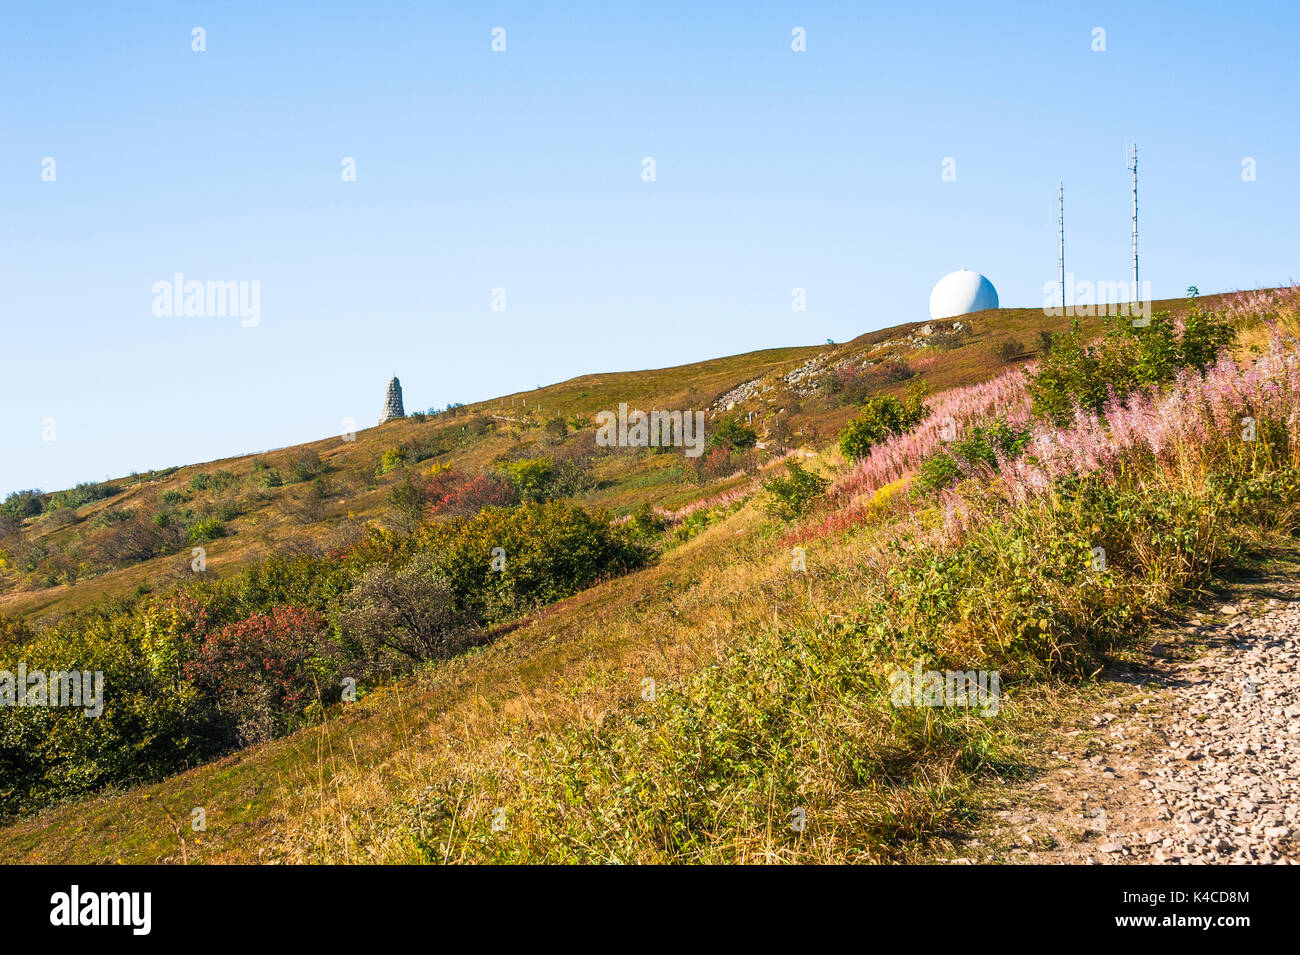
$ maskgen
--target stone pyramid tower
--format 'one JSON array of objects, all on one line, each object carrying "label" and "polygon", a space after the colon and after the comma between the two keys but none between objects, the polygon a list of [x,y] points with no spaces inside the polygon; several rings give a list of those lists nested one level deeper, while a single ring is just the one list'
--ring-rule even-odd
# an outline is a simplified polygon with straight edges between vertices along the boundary
[{"label": "stone pyramid tower", "polygon": [[384,407],[379,420],[380,425],[391,419],[405,417],[400,381],[397,377],[393,377],[388,384]]}]

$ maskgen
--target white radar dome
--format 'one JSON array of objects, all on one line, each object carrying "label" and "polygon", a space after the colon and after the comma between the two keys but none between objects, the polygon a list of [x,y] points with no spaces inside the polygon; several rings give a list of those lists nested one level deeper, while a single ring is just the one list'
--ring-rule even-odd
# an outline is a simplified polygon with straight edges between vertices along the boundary
[{"label": "white radar dome", "polygon": [[999,301],[996,289],[986,277],[977,272],[963,269],[945,275],[933,288],[929,303],[930,317],[935,320],[950,318],[986,309],[997,308]]}]

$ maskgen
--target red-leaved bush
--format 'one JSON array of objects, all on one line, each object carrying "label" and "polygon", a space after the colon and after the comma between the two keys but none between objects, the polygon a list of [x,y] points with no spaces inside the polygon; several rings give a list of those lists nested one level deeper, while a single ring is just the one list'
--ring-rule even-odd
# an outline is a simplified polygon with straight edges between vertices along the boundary
[{"label": "red-leaved bush", "polygon": [[337,686],[331,643],[326,635],[323,618],[312,610],[290,606],[272,608],[268,614],[255,614],[207,636],[194,659],[185,664],[186,677],[214,699],[217,714],[228,721],[242,745],[274,738],[300,724],[309,706]]},{"label": "red-leaved bush", "polygon": [[515,503],[516,496],[513,488],[506,480],[494,474],[485,473],[469,476],[457,470],[444,470],[431,476],[426,488],[426,494],[432,513],[436,515],[459,516],[471,516],[486,506],[505,506]]}]

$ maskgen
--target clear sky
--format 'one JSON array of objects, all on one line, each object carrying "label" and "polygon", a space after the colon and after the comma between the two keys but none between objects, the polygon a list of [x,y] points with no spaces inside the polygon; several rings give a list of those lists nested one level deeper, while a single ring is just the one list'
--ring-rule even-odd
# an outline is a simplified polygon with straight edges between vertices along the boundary
[{"label": "clear sky", "polygon": [[[1128,278],[1130,215],[1125,143],[1140,143],[1142,269],[1155,297],[1262,286],[1299,278],[1300,128],[1295,124],[1297,4],[999,3],[991,14],[972,3],[513,3],[259,2],[5,3],[0,28],[0,494],[251,452],[337,434],[345,416],[373,425],[390,375],[401,376],[408,411],[508,393],[590,372],[659,367],[770,346],[817,343],[924,317],[932,283],[960,266],[986,273],[1006,305],[1039,306],[1056,271],[1056,182],[1065,180],[1069,271],[1094,282]],[[181,272],[187,280],[260,282],[260,318],[155,316],[153,285]],[[806,288],[807,311],[791,310],[792,288]],[[505,28],[506,51],[492,51],[492,28]],[[793,28],[806,30],[806,52],[792,51]],[[643,157],[654,157],[656,181],[642,181]],[[1255,159],[1256,181],[1242,181],[1243,158]],[[493,288],[505,288],[505,312],[492,310]],[[355,158],[356,181],[343,181],[343,158]],[[1105,28],[1105,52],[1094,52],[1094,27]],[[206,51],[193,51],[195,26],[204,28]],[[946,157],[955,159],[955,182],[941,176]]]}]

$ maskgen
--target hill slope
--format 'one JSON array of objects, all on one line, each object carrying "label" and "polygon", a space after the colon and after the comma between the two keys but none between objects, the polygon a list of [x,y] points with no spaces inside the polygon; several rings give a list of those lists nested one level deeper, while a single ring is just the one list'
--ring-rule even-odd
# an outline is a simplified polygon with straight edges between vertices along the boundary
[{"label": "hill slope", "polygon": [[[789,538],[751,506],[707,507],[709,519],[669,542],[653,565],[603,582],[495,630],[482,646],[332,711],[325,722],[152,784],[50,809],[0,830],[0,858],[31,861],[453,861],[477,858],[677,858],[681,847],[652,855],[637,830],[660,831],[662,817],[630,818],[608,845],[592,844],[585,822],[571,833],[531,829],[543,818],[581,819],[596,804],[541,804],[555,784],[584,786],[596,800],[599,779],[572,777],[566,754],[589,744],[613,765],[629,736],[608,751],[608,728],[663,698],[666,710],[684,704],[713,673],[726,675],[741,647],[754,678],[724,680],[710,709],[802,716],[801,693],[829,693],[842,676],[813,670],[806,685],[785,670],[792,659],[814,668],[827,640],[844,638],[841,621],[871,612],[882,556],[919,532],[910,517],[896,525],[887,498],[877,494],[880,518],[835,534],[803,537],[809,571],[791,575]],[[871,390],[906,387],[889,358],[903,361],[939,395],[982,382],[1028,356],[1032,347],[997,354],[1005,341],[1035,344],[1039,330],[1064,327],[1036,310],[999,310],[962,319],[970,331],[900,326],[834,346],[776,350],[658,371],[590,376],[421,421],[407,420],[358,433],[356,442],[330,441],[148,476],[78,510],[78,522],[55,527],[48,514],[25,523],[24,535],[55,544],[81,540],[93,514],[172,491],[200,506],[211,491],[194,485],[197,474],[232,473],[227,490],[247,489],[265,470],[287,471],[306,450],[320,455],[322,475],[343,489],[319,521],[294,520],[295,488],[263,488],[212,548],[212,561],[222,572],[285,544],[326,547],[366,521],[391,519],[391,490],[425,461],[470,470],[543,453],[557,458],[593,441],[589,425],[546,431],[548,415],[581,418],[626,402],[644,407],[710,407],[714,422],[752,414],[766,445],[752,463],[760,470],[786,447],[803,447],[814,470],[838,471],[836,455],[819,450],[856,410],[863,371]],[[1038,729],[1047,697],[1029,694],[998,727],[888,725],[859,721],[853,744],[868,762],[855,771],[867,785],[837,782],[833,800],[819,805],[842,836],[800,850],[775,835],[693,847],[689,856],[743,861],[785,858],[872,859],[909,857],[959,815],[972,778],[970,761],[1010,759],[1018,740]],[[644,504],[683,509],[753,487],[746,472],[694,479],[674,455],[629,452],[604,455],[590,465],[599,478],[577,500],[628,515]],[[167,563],[189,565],[188,549],[54,588],[34,589],[14,575],[7,603],[36,620],[166,577]],[[792,736],[815,748],[845,745],[820,734],[845,701],[814,698],[806,714],[822,714]],[[375,475],[385,449],[438,441],[439,453]],[[495,839],[483,825],[496,807],[508,807],[510,838]],[[668,761],[695,759],[687,747],[659,752]],[[799,772],[844,758],[828,750]],[[198,807],[209,822],[203,833],[188,824]],[[790,807],[778,800],[768,815],[782,818]],[[780,762],[777,752],[764,751],[758,765]],[[1120,595],[1134,605],[1157,596]],[[677,767],[694,778],[700,765]]]},{"label": "hill slope", "polygon": [[[816,446],[841,428],[866,390],[901,390],[905,384],[885,373],[874,379],[860,367],[901,361],[934,392],[984,379],[1005,365],[1004,347],[1016,362],[1037,353],[1039,332],[1064,330],[1069,319],[1045,317],[1039,309],[1000,309],[965,317],[963,332],[951,333],[952,323],[913,322],[869,333],[843,344],[772,349],[663,369],[587,375],[532,391],[503,396],[436,415],[416,415],[380,426],[295,446],[129,476],[43,496],[42,513],[8,529],[0,522],[0,612],[46,622],[69,610],[166,586],[191,574],[192,545],[204,545],[210,572],[224,574],[275,551],[326,548],[355,540],[367,523],[386,518],[394,488],[415,464],[476,471],[508,458],[543,453],[572,454],[593,448],[593,416],[625,402],[632,408],[708,409],[711,423],[731,415],[751,417],[765,446]],[[703,489],[665,459],[599,461],[597,486],[578,495],[580,502],[625,514],[644,504],[677,509],[727,487],[727,482]],[[385,450],[407,448],[406,466],[377,474]],[[544,427],[554,417],[570,422],[569,433],[558,441]],[[1181,299],[1154,303],[1155,309],[1181,309]]]}]

